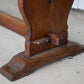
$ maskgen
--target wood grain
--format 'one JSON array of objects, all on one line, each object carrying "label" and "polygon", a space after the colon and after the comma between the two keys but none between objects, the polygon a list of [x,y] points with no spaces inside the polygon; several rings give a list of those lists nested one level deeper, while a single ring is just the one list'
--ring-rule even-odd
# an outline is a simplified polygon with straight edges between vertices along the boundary
[{"label": "wood grain", "polygon": [[[50,2],[49,4],[49,0],[19,0],[19,8],[21,12],[22,15],[27,27],[28,35],[30,35],[32,41],[35,40],[40,39],[46,36],[46,34],[53,33],[54,33],[65,38],[66,40],[67,38],[67,21],[69,13],[70,10],[73,2],[73,0],[52,0],[51,4]],[[30,26],[30,30],[29,28]]]},{"label": "wood grain", "polygon": [[1,12],[0,13],[0,25],[2,25],[24,36],[25,36],[26,41],[25,42],[25,51],[14,56],[10,62],[3,66],[0,70],[1,74],[2,74],[8,78],[9,80],[13,81],[30,74],[35,70],[40,67],[44,65],[52,62],[70,55],[73,56],[78,54],[84,52],[84,46],[73,42],[68,42],[68,30],[67,32],[68,27],[67,23],[68,17],[72,4],[74,0],[18,0],[18,4],[19,8],[24,20],[24,22],[18,19],[8,15]]},{"label": "wood grain", "polygon": [[25,35],[27,32],[26,27],[24,21],[23,21],[19,19],[9,15],[2,12],[0,12],[0,25],[4,26],[4,27],[9,29],[23,36],[25,36]]},{"label": "wood grain", "polygon": [[66,43],[67,43],[68,32],[67,31],[68,28],[67,23],[68,16],[73,2],[73,0],[51,0],[53,1],[45,0],[18,0],[19,9],[20,9],[22,15],[26,25],[27,29],[27,36],[25,36],[29,38],[29,41],[26,37],[25,48],[25,53],[26,55],[31,56],[44,51],[47,50],[51,49],[57,46],[55,45],[54,45],[50,42],[48,42],[42,45],[36,45],[31,42],[39,39],[46,38],[47,35],[51,33],[53,33],[61,37],[63,37],[63,41],[61,45],[65,44]]},{"label": "wood grain", "polygon": [[45,65],[52,62],[65,57],[68,56],[74,56],[83,52],[84,52],[84,46],[81,45],[77,43],[68,42],[68,43],[64,45],[57,48],[54,48],[52,49],[39,54],[29,57],[26,55],[25,56],[25,52],[20,53],[13,57],[9,63],[4,66],[0,69],[1,74],[2,74],[10,80],[13,81],[28,75],[35,71],[36,69]]}]

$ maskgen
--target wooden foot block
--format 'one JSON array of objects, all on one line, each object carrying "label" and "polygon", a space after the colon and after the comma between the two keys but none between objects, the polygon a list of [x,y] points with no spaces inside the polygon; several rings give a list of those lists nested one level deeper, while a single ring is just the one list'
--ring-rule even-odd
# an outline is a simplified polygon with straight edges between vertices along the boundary
[{"label": "wooden foot block", "polygon": [[21,53],[12,58],[12,60],[7,64],[3,66],[0,70],[1,74],[2,74],[10,80],[13,81],[25,76],[29,75],[30,74],[35,70],[40,67],[44,65],[52,62],[65,57],[68,56],[74,56],[80,53],[84,52],[84,46],[81,45],[77,43],[73,42],[68,42],[68,43],[59,47],[54,48],[52,49],[39,54],[29,57],[27,55],[26,56],[24,52]]}]

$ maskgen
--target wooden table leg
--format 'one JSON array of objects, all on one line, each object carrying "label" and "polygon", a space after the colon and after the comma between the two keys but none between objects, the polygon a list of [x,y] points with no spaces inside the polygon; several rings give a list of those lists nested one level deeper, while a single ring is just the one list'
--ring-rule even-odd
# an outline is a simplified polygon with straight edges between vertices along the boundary
[{"label": "wooden table leg", "polygon": [[25,52],[20,53],[13,57],[11,61],[0,69],[1,74],[2,74],[10,80],[13,81],[28,75],[32,73],[35,70],[40,67],[45,65],[46,64],[50,63],[59,59],[63,58],[67,56],[74,56],[83,52],[84,52],[84,46],[81,45],[77,43],[73,42],[68,42],[68,43],[62,46],[55,48],[49,50],[39,54],[29,57],[26,55],[25,56]]},{"label": "wooden table leg", "polygon": [[[26,41],[25,44],[25,51],[21,53],[20,53],[13,57],[11,61],[5,65],[0,69],[1,74],[2,74],[10,80],[13,81],[30,74],[35,70],[40,67],[44,65],[52,62],[65,57],[68,56],[74,56],[80,53],[84,52],[84,46],[73,42],[70,42],[66,39],[68,39],[68,30],[67,32],[68,27],[67,23],[68,17],[73,1],[74,0],[18,0],[18,2],[19,8],[23,17],[25,24],[26,31],[27,29],[25,36]],[[25,29],[23,28],[22,28],[23,30]],[[17,27],[16,29],[18,29]]]}]

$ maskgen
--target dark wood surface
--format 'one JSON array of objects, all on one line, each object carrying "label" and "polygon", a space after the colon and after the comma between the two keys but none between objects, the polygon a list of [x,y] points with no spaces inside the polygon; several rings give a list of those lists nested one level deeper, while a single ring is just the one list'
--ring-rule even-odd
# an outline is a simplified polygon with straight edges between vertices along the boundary
[{"label": "dark wood surface", "polygon": [[37,40],[44,38],[45,38],[49,35],[47,34],[53,33],[63,38],[63,40],[61,44],[61,45],[67,43],[68,32],[67,31],[68,28],[67,23],[68,16],[73,2],[73,0],[51,0],[51,2],[48,0],[18,0],[19,8],[20,10],[26,25],[27,29],[27,33],[25,45],[26,45],[25,50],[25,54],[29,56],[31,56],[44,51],[47,50],[51,49],[57,46],[51,43],[53,42],[48,42],[44,44],[40,45],[41,44],[37,45],[32,43],[32,41]]},{"label": "dark wood surface", "polygon": [[31,40],[35,40],[43,38],[48,34],[50,33],[54,33],[60,36],[64,37],[64,39],[67,39],[67,23],[68,15],[72,5],[73,1],[74,0],[51,0],[51,4],[49,1],[50,0],[19,0],[19,7],[21,11],[22,15],[27,27],[28,27],[27,30],[29,37],[30,35]]},{"label": "dark wood surface", "polygon": [[13,57],[9,63],[4,66],[0,69],[1,74],[2,74],[10,80],[13,81],[28,75],[35,71],[38,67],[39,68],[44,65],[52,62],[65,57],[68,56],[74,56],[83,52],[84,52],[84,46],[81,45],[77,43],[72,42],[68,42],[68,43],[62,46],[55,48],[49,50],[39,54],[29,57],[26,55],[25,56],[25,52],[20,53]]},{"label": "dark wood surface", "polygon": [[74,0],[18,0],[18,5],[21,13],[23,17],[23,21],[20,20],[16,18],[10,16],[1,12],[0,13],[0,25],[2,25],[24,36],[26,40],[25,43],[25,51],[21,53],[14,56],[10,62],[3,66],[0,70],[1,74],[2,74],[12,81],[16,80],[20,78],[30,74],[35,70],[40,67],[44,65],[52,62],[65,57],[68,56],[73,56],[78,54],[82,52],[84,52],[84,46],[73,42],[68,42],[68,30],[67,32],[68,27],[67,23],[68,17],[73,1]]},{"label": "dark wood surface", "polygon": [[9,29],[25,37],[25,35],[27,32],[27,31],[24,21],[20,20],[19,19],[9,15],[2,12],[0,12],[0,25],[4,26],[4,27]]}]

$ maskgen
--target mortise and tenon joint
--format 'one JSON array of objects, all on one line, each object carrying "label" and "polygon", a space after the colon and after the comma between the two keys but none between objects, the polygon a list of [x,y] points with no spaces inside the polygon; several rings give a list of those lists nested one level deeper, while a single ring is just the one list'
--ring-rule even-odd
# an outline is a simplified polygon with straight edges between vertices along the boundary
[{"label": "mortise and tenon joint", "polygon": [[[68,56],[74,56],[83,52],[84,52],[84,46],[79,44],[75,42],[71,42],[67,40],[68,38],[68,33],[67,29],[68,29],[67,23],[68,17],[71,7],[73,3],[73,0],[18,0],[18,6],[22,16],[23,20],[19,20],[18,18],[12,17],[12,15],[5,14],[2,10],[2,13],[0,10],[0,25],[1,25],[25,37],[25,51],[18,54],[13,57],[10,62],[7,63],[7,64],[0,68],[0,73],[4,75],[7,78],[12,81],[19,79],[32,73],[38,68],[44,65],[52,62],[65,57]],[[9,4],[11,4],[10,2]]]}]

